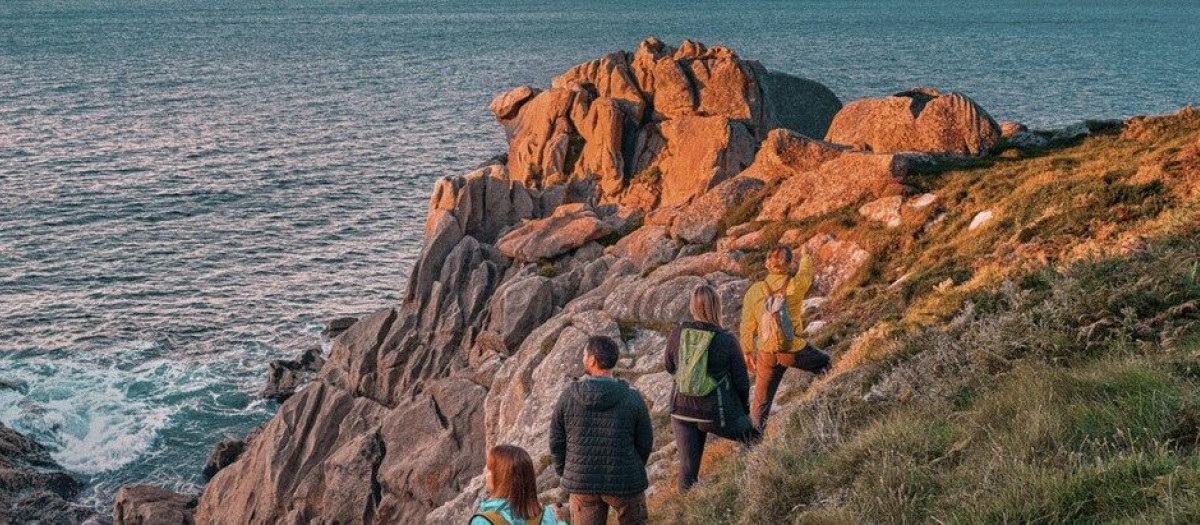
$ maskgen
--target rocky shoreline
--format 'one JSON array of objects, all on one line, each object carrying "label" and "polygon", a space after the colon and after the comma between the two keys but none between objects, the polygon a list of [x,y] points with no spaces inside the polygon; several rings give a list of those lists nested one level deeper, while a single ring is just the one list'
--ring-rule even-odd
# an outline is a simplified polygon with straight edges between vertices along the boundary
[{"label": "rocky shoreline", "polygon": [[[117,523],[185,522],[212,523],[447,523],[465,520],[482,491],[483,450],[499,442],[520,445],[541,461],[539,480],[548,497],[557,497],[553,469],[546,468],[548,414],[568,379],[579,374],[580,351],[587,336],[606,335],[621,343],[621,377],[643,392],[659,425],[663,424],[670,382],[661,366],[664,329],[684,316],[689,292],[704,283],[719,290],[728,327],[740,316],[740,298],[761,266],[760,249],[776,242],[804,247],[814,255],[817,273],[814,323],[821,323],[820,304],[863,269],[870,255],[853,239],[806,229],[806,222],[848,207],[884,229],[916,215],[929,222],[939,220],[939,196],[910,188],[902,181],[912,167],[986,155],[1002,144],[1033,148],[1076,141],[1099,127],[1034,133],[1015,123],[1000,124],[966,95],[921,88],[844,105],[819,83],[770,70],[723,47],[685,41],[676,49],[651,37],[634,52],[617,52],[567,70],[545,90],[523,86],[498,95],[490,107],[510,141],[508,152],[466,175],[441,178],[432,191],[423,247],[401,304],[369,314],[338,335],[323,367],[274,365],[283,400],[277,414],[238,446],[226,445],[202,495],[195,500],[141,487],[123,489],[113,516]],[[654,485],[667,479],[674,451],[661,426],[649,469]],[[312,373],[311,382],[299,390],[289,373]]]},{"label": "rocky shoreline", "polygon": [[98,515],[91,509],[73,502],[83,488],[83,484],[63,470],[51,457],[46,447],[0,423],[0,503],[0,523],[84,523],[97,525],[110,522],[107,517]]}]

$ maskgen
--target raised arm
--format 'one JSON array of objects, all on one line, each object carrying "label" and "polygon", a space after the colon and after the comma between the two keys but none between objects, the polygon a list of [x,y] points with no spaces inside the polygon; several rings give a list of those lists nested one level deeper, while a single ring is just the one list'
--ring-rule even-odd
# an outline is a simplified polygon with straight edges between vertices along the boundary
[{"label": "raised arm", "polygon": [[809,254],[804,252],[798,265],[797,271],[790,281],[787,300],[788,309],[793,322],[795,333],[798,338],[805,328],[804,307],[804,300],[813,283],[814,277],[813,263]]}]

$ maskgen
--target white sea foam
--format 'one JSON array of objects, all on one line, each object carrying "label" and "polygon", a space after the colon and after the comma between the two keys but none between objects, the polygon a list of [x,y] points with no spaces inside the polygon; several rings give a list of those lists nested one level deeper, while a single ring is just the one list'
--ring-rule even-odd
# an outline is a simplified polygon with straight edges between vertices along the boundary
[{"label": "white sea foam", "polygon": [[[5,370],[5,375],[28,384],[30,389],[25,396],[13,391],[0,391],[0,419],[50,445],[53,450],[52,455],[64,468],[81,474],[97,474],[120,468],[145,455],[163,430],[170,425],[172,416],[184,408],[197,403],[197,394],[223,379],[210,364],[186,360],[152,359],[129,366],[111,362],[111,353],[107,356],[90,355],[67,358],[44,357],[26,358],[16,361],[0,357],[0,369]],[[152,347],[140,342],[128,348],[130,361],[138,363],[138,354]]]}]

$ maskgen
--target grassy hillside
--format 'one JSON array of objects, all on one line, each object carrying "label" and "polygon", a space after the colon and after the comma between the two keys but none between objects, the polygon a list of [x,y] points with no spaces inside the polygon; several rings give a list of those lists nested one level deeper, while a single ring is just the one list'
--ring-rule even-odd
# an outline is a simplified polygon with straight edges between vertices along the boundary
[{"label": "grassy hillside", "polygon": [[[852,239],[872,253],[870,262],[824,306],[820,316],[831,322],[814,337],[835,353],[835,370],[826,377],[782,397],[790,405],[766,442],[745,454],[730,446],[713,447],[701,485],[685,497],[666,491],[655,498],[653,515],[662,523],[797,523],[1200,522],[1200,454],[1200,323],[1200,115],[1188,108],[1172,116],[1133,120],[1123,127],[1108,126],[1087,138],[1045,149],[999,148],[991,158],[915,171],[904,183],[938,196],[938,206],[905,211],[901,227],[889,228],[866,221],[851,208],[800,224],[761,224],[770,233],[797,227]],[[995,218],[977,229],[967,229],[976,214],[989,209]]]}]

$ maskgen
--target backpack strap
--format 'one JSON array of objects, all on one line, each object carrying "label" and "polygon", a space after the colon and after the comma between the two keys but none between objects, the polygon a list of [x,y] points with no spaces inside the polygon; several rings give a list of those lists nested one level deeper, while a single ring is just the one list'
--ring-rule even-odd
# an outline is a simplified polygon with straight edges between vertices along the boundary
[{"label": "backpack strap", "polygon": [[472,521],[477,517],[483,518],[492,525],[511,525],[509,521],[502,516],[499,511],[492,510],[476,514],[472,517]]}]

